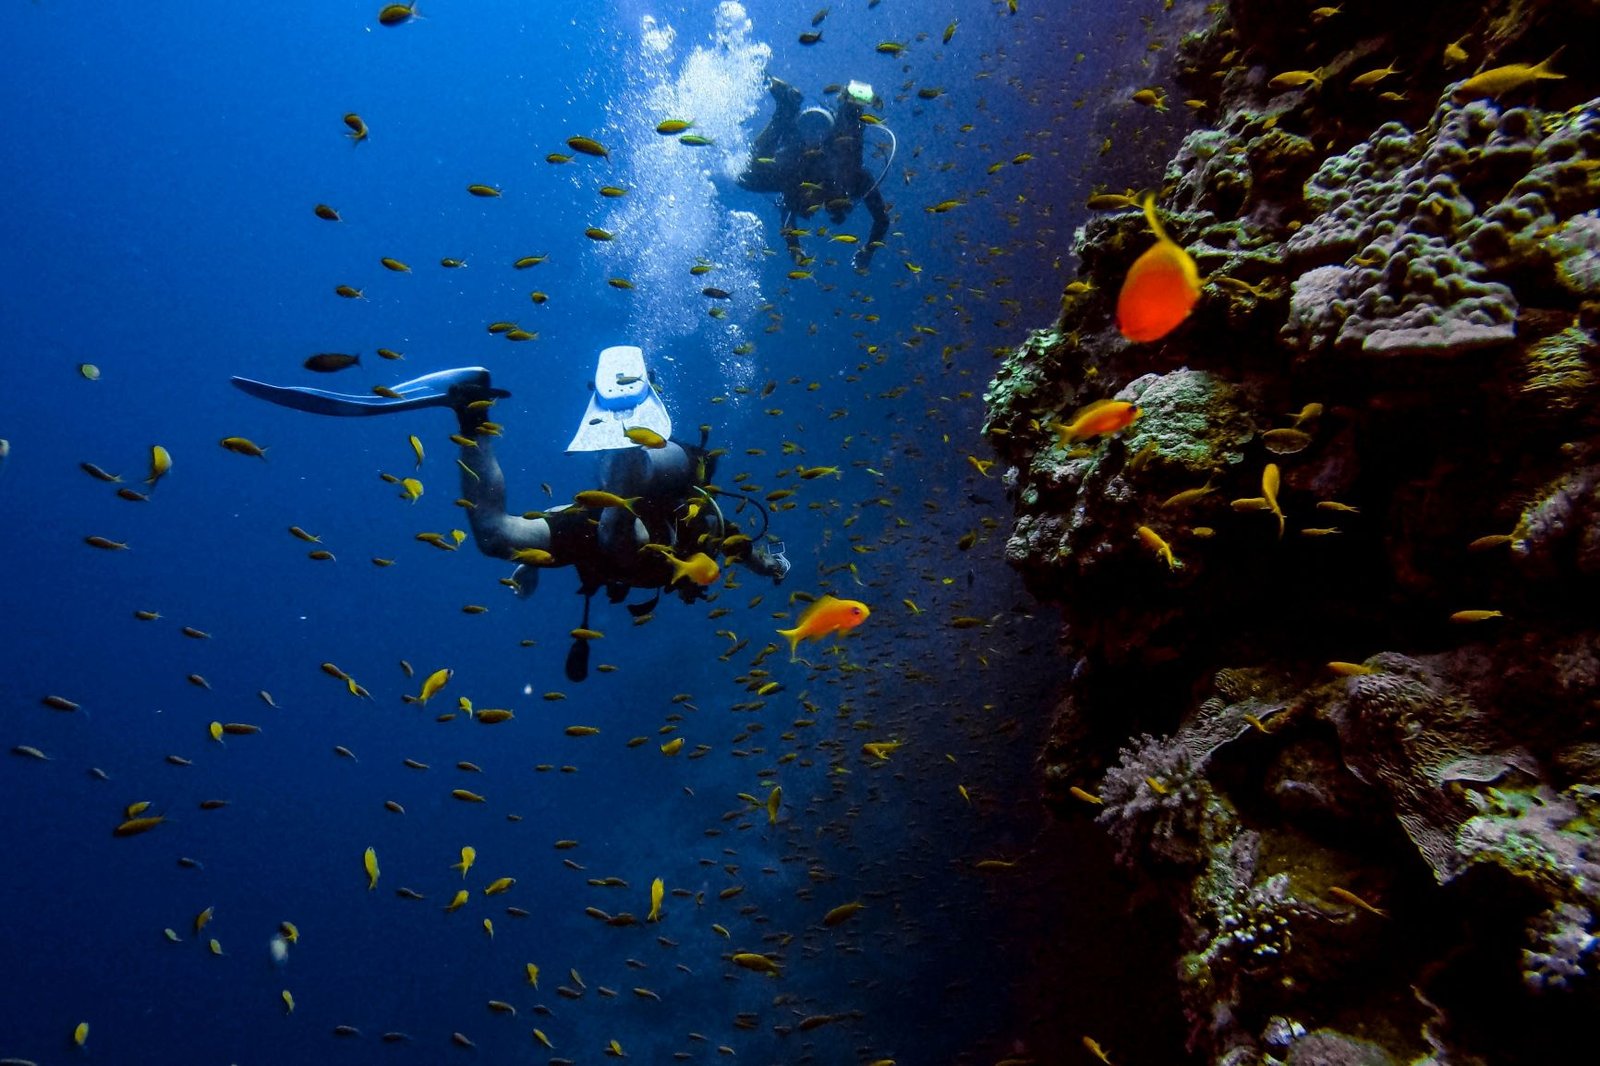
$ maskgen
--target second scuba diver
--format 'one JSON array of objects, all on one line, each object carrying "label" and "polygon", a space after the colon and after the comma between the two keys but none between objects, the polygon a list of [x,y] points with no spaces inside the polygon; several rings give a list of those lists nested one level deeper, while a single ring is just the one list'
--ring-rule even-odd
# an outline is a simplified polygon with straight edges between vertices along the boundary
[{"label": "second scuba diver", "polygon": [[[801,91],[774,77],[768,87],[777,104],[774,116],[753,143],[751,161],[735,182],[746,191],[778,193],[781,227],[790,253],[798,262],[802,257],[797,229],[801,221],[824,209],[835,225],[843,224],[857,202],[865,203],[873,219],[870,234],[858,247],[852,262],[856,270],[865,272],[889,227],[889,215],[879,187],[889,163],[875,176],[863,166],[865,122],[862,115],[875,98],[871,86],[853,80],[841,91],[834,111],[818,106],[801,109]],[[892,140],[894,135],[879,125]]]},{"label": "second scuba diver", "polygon": [[[790,568],[781,543],[766,540],[766,513],[754,499],[762,519],[760,529],[748,534],[726,520],[709,480],[716,460],[703,446],[671,440],[671,419],[649,377],[640,348],[618,345],[601,351],[587,411],[567,451],[598,453],[598,489],[579,494],[573,505],[520,515],[507,512],[505,480],[491,443],[497,429],[488,418],[494,402],[511,394],[491,385],[489,371],[478,366],[441,371],[392,387],[389,396],[343,394],[305,387],[278,386],[235,376],[232,384],[249,394],[285,406],[323,415],[362,416],[441,406],[453,409],[459,422],[461,489],[476,545],[484,555],[520,563],[511,580],[520,597],[533,593],[541,569],[574,566],[585,601],[582,626],[587,629],[589,599],[603,588],[611,602],[621,602],[631,588],[658,589],[654,599],[628,608],[637,616],[653,610],[661,589],[671,588],[690,602],[717,576],[717,554],[781,583]],[[580,681],[587,671],[587,642],[577,639],[567,662],[568,677]]]}]

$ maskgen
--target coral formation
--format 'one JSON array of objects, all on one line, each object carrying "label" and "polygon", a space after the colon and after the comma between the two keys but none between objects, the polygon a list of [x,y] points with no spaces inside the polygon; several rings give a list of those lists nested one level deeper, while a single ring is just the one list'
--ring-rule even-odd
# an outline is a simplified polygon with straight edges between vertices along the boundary
[{"label": "coral formation", "polygon": [[[1600,999],[1600,624],[1593,608],[1600,580],[1600,106],[1592,46],[1572,44],[1553,78],[1485,94],[1457,90],[1476,70],[1545,58],[1560,41],[1596,41],[1594,7],[1521,0],[1462,11],[1431,2],[1382,16],[1370,3],[1336,6],[1313,35],[1263,0],[1232,0],[1210,31],[1186,39],[1179,64],[1214,121],[1187,134],[1164,173],[1160,217],[1205,278],[1203,297],[1183,326],[1154,344],[1128,344],[1111,318],[1120,279],[1151,239],[1138,210],[1093,216],[1074,235],[1081,273],[1057,320],[1008,355],[985,393],[989,439],[1004,461],[1016,515],[1005,553],[1037,596],[1061,604],[1075,680],[1042,761],[1051,796],[1077,816],[1091,791],[1119,862],[1146,880],[1181,922],[1180,986],[1195,1052],[1217,1065],[1555,1062]],[[1070,441],[1054,429],[1099,398],[1136,404],[1141,417],[1115,434]],[[1466,36],[1432,42],[1445,11]],[[1403,74],[1379,69],[1410,50]]]}]

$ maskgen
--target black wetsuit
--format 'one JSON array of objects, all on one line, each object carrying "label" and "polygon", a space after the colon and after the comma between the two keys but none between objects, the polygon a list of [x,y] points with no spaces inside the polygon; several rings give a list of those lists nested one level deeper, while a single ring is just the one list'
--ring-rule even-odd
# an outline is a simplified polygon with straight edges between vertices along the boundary
[{"label": "black wetsuit", "polygon": [[777,193],[780,199],[780,224],[792,257],[801,258],[797,223],[824,209],[836,225],[843,223],[857,201],[865,202],[873,220],[869,236],[856,252],[856,266],[864,270],[887,231],[890,217],[874,176],[864,168],[863,107],[847,96],[841,99],[835,112],[832,128],[819,146],[806,146],[798,130],[799,105],[797,99],[780,97],[773,118],[753,143],[751,163],[736,181],[744,190]]},{"label": "black wetsuit", "polygon": [[[551,553],[573,564],[579,576],[582,593],[589,594],[604,588],[612,602],[620,601],[630,588],[666,588],[673,583],[673,567],[662,552],[649,550],[630,551],[626,557],[608,554],[601,543],[600,526],[603,511],[575,507],[546,514],[551,527]],[[678,558],[686,560],[698,551],[716,556],[715,544],[729,531],[722,531],[716,508],[693,490],[685,496],[643,496],[633,503],[633,517],[645,525],[647,542],[669,547]],[[675,441],[688,455],[697,487],[706,484],[715,460],[708,462],[704,448]],[[690,581],[671,586],[687,601],[704,596],[704,590]],[[693,519],[688,517],[689,505],[698,498],[702,501]]]}]

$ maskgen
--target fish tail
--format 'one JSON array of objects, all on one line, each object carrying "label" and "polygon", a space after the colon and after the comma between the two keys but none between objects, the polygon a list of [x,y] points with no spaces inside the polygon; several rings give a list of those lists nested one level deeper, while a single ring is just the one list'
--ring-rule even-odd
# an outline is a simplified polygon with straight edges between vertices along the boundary
[{"label": "fish tail", "polygon": [[1159,240],[1164,241],[1170,240],[1160,221],[1155,208],[1155,201],[1156,197],[1154,192],[1146,192],[1141,199],[1141,206],[1145,216],[1151,228]]},{"label": "fish tail", "polygon": [[1557,79],[1566,78],[1564,74],[1557,73],[1550,69],[1551,65],[1560,55],[1565,47],[1565,43],[1556,49],[1548,58],[1535,65],[1531,72],[1538,78],[1549,79]]},{"label": "fish tail", "polygon": [[799,627],[786,630],[777,630],[778,635],[786,639],[789,644],[792,662],[796,658],[798,644],[802,634]]}]

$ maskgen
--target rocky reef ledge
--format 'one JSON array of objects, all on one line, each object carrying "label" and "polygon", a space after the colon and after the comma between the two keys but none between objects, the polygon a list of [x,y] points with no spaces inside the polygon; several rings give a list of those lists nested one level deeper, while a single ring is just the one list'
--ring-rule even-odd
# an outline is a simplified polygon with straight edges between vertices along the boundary
[{"label": "rocky reef ledge", "polygon": [[[1148,905],[1172,909],[1184,930],[1178,969],[1193,1051],[1212,1064],[1524,1064],[1589,1061],[1600,1011],[1600,251],[1600,4],[1512,0],[1484,5],[1346,3],[1328,7],[1235,0],[1183,45],[1180,80],[1202,122],[1152,184],[1166,230],[1194,259],[1206,284],[1189,320],[1157,343],[1131,344],[1112,318],[1123,275],[1154,238],[1137,207],[1097,215],[1075,235],[1080,271],[1053,326],[1036,331],[1003,362],[986,392],[988,437],[1003,462],[1016,516],[1005,552],[1037,597],[1061,605],[1073,679],[1039,766],[1060,815],[1099,821]],[[1136,403],[1141,416],[1121,432],[1077,441],[1053,428],[1102,398]],[[1484,84],[1480,71],[1552,58],[1518,84]]]}]

